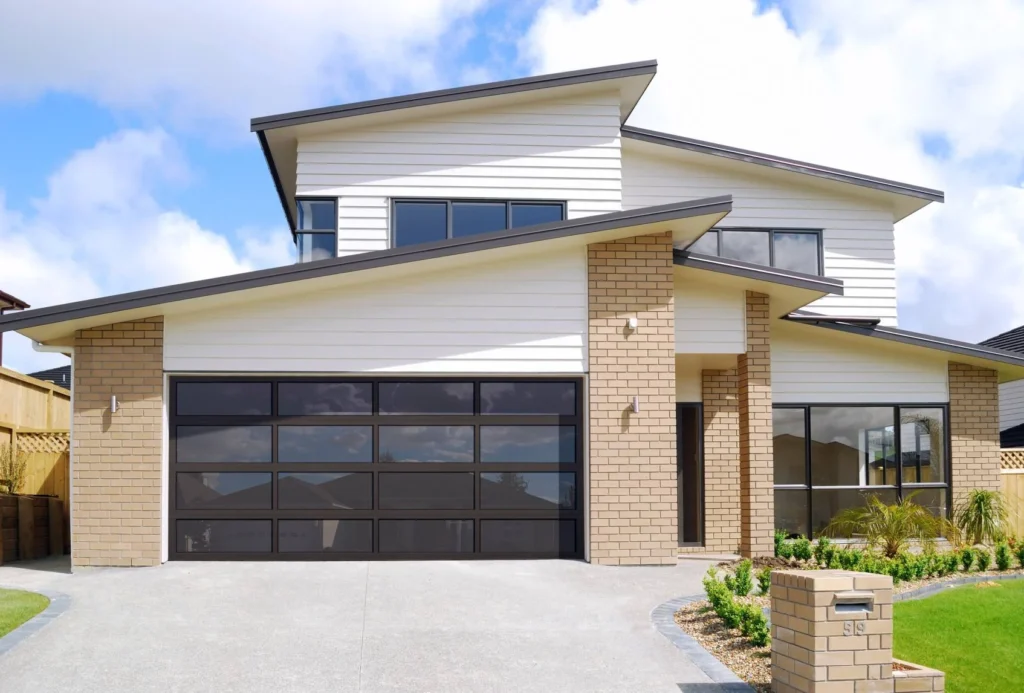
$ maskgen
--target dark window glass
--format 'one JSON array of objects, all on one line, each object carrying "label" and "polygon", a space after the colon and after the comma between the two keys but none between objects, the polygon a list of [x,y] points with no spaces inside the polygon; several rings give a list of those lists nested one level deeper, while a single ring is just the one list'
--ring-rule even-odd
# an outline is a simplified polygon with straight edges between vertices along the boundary
[{"label": "dark window glass", "polygon": [[576,393],[575,384],[571,382],[485,382],[480,384],[481,414],[531,415],[562,415],[571,416],[576,414]]},{"label": "dark window glass", "polygon": [[448,509],[472,509],[474,505],[474,477],[472,473],[460,472],[433,472],[431,473],[381,473],[378,477],[380,487],[379,494],[379,508],[387,510]]},{"label": "dark window glass", "polygon": [[270,509],[272,505],[272,494],[271,473],[206,472],[202,473],[176,473],[176,508],[181,509]]},{"label": "dark window glass", "polygon": [[818,234],[802,232],[786,232],[776,231],[774,235],[774,266],[778,268],[808,274],[816,275],[820,274],[819,263]]},{"label": "dark window glass", "polygon": [[447,239],[447,204],[443,202],[395,202],[394,207],[394,239],[395,247],[399,247]]},{"label": "dark window glass", "polygon": [[176,548],[179,553],[270,553],[272,543],[272,520],[244,520],[214,519],[212,520],[177,520],[176,525]]},{"label": "dark window glass", "polygon": [[481,474],[481,507],[485,509],[549,510],[574,509],[576,505],[576,475],[572,473],[550,472],[489,472]]},{"label": "dark window glass", "polygon": [[811,482],[813,486],[848,486],[895,485],[895,442],[894,411],[893,407],[813,407],[811,411]]},{"label": "dark window glass", "polygon": [[334,201],[312,200],[298,200],[298,230],[335,230],[337,221]]},{"label": "dark window glass", "polygon": [[481,426],[481,462],[574,463],[576,458],[576,438],[574,426]]},{"label": "dark window glass", "polygon": [[278,426],[278,462],[287,463],[303,462],[314,463],[345,463],[372,462],[372,426]]},{"label": "dark window glass", "polygon": [[774,482],[777,485],[806,484],[806,451],[805,414],[803,409],[795,409],[775,408],[773,412],[773,436]]},{"label": "dark window glass", "polygon": [[815,535],[819,534],[830,521],[840,512],[849,508],[862,507],[870,496],[877,496],[884,504],[892,504],[897,502],[897,491],[885,489],[872,490],[864,489],[815,489],[811,491],[812,497],[812,530]]},{"label": "dark window glass", "polygon": [[452,206],[452,236],[457,237],[497,231],[506,229],[506,205],[502,203],[454,202]]},{"label": "dark window glass", "polygon": [[384,553],[471,553],[474,549],[473,520],[395,520],[383,519],[378,521],[379,541],[379,550]]},{"label": "dark window glass", "polygon": [[545,554],[553,556],[564,556],[576,554],[576,526],[574,520],[525,520],[481,520],[481,553],[516,553]]},{"label": "dark window glass", "polygon": [[900,412],[901,462],[903,483],[943,483],[945,479],[944,443],[945,439],[944,412],[942,408],[913,408],[901,407]]},{"label": "dark window glass", "polygon": [[176,426],[176,461],[180,463],[231,463],[272,462],[272,446],[271,442],[272,430],[271,426]]},{"label": "dark window glass", "polygon": [[473,382],[381,382],[379,386],[380,405],[379,410],[381,414],[407,415],[428,414],[444,415],[473,414]]},{"label": "dark window glass", "polygon": [[511,203],[511,220],[510,229],[554,222],[563,220],[563,206],[558,204]]},{"label": "dark window glass", "polygon": [[808,490],[793,490],[775,489],[774,497],[775,528],[786,530],[791,535],[798,535],[809,536],[807,524],[808,520]]},{"label": "dark window glass", "polygon": [[474,459],[474,430],[472,426],[380,426],[379,430],[379,461],[384,463],[393,462],[463,462],[472,463]]},{"label": "dark window glass", "polygon": [[335,234],[331,233],[297,233],[298,257],[298,262],[310,262],[334,258],[337,254]]},{"label": "dark window glass", "polygon": [[281,416],[372,414],[372,384],[368,382],[281,382],[278,387],[279,402],[278,412]]},{"label": "dark window glass", "polygon": [[700,254],[716,256],[719,254],[718,243],[718,233],[715,231],[708,231],[699,238],[687,248],[688,251]]},{"label": "dark window glass", "polygon": [[278,478],[278,507],[282,509],[371,509],[373,505],[372,474],[366,473],[279,473]]},{"label": "dark window glass", "polygon": [[737,231],[721,230],[721,257],[767,266],[770,266],[770,234],[766,231]]},{"label": "dark window glass", "polygon": [[279,551],[284,553],[303,552],[372,552],[372,520],[332,520],[299,519],[295,520],[282,520],[278,521]]},{"label": "dark window glass", "polygon": [[925,507],[934,515],[941,518],[949,518],[947,503],[947,488],[935,488],[915,489],[911,487],[903,487],[903,497],[918,505]]},{"label": "dark window glass", "polygon": [[176,414],[181,415],[271,415],[271,383],[256,382],[180,382],[176,386]]}]

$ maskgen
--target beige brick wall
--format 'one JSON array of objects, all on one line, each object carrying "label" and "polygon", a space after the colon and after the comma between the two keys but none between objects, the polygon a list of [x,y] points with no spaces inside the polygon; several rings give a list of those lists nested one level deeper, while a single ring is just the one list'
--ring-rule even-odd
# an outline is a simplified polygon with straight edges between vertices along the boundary
[{"label": "beige brick wall", "polygon": [[950,424],[952,483],[954,502],[965,492],[974,489],[1000,490],[1000,457],[998,412],[999,402],[997,373],[993,370],[960,363],[950,362],[948,367],[950,406]]},{"label": "beige brick wall", "polygon": [[[162,389],[163,317],[156,317],[80,331],[75,336],[73,423],[72,563],[77,566],[149,566],[159,564],[161,555],[162,429]],[[118,397],[118,412],[110,413],[110,395]]]},{"label": "beige brick wall", "polygon": [[735,553],[739,551],[741,536],[740,489],[740,419],[736,369],[723,370],[703,370],[702,375],[702,391],[704,426],[704,480],[705,484],[704,542],[706,551]]},{"label": "beige brick wall", "polygon": [[[603,564],[674,564],[677,544],[674,301],[671,234],[665,233],[588,246],[589,302],[589,409],[590,559]],[[640,399],[640,413],[628,411],[634,395]],[[628,317],[637,317],[638,325],[634,332],[626,328]]]},{"label": "beige brick wall", "polygon": [[772,412],[769,299],[768,295],[747,291],[746,296],[747,351],[739,356],[737,374],[737,387],[739,411],[741,521],[741,539],[740,552],[745,556],[772,556],[774,551],[773,537],[774,519]]}]

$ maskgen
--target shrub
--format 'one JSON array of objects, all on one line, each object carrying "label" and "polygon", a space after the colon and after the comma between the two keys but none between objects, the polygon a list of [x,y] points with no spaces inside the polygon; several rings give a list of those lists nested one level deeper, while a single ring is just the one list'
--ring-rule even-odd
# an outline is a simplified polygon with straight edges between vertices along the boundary
[{"label": "shrub", "polygon": [[756,576],[761,595],[769,595],[771,584],[771,573],[772,571],[770,567],[766,567],[756,572]]},{"label": "shrub", "polygon": [[989,569],[992,560],[990,552],[985,549],[978,549],[976,552],[977,567],[979,572],[983,572]]},{"label": "shrub", "polygon": [[742,611],[741,630],[742,634],[747,637],[753,645],[760,647],[767,645],[769,640],[769,630],[767,621],[761,609],[755,605],[747,605]]},{"label": "shrub", "polygon": [[25,479],[27,468],[27,453],[9,444],[0,445],[0,492],[15,494],[21,490]]},{"label": "shrub", "polygon": [[832,542],[826,537],[820,537],[814,547],[813,554],[816,562],[820,567],[828,564],[827,554],[834,552],[834,548]]},{"label": "shrub", "polygon": [[778,556],[785,559],[789,559],[793,557],[793,544],[788,541],[783,541],[779,547],[779,551]]},{"label": "shrub", "polygon": [[1020,567],[1024,569],[1024,542],[1018,544],[1015,551],[1018,562]]},{"label": "shrub", "polygon": [[957,504],[954,510],[954,517],[956,525],[972,544],[981,544],[988,540],[994,541],[1003,534],[1008,516],[1007,510],[1001,494],[995,491],[973,489],[964,500]]},{"label": "shrub", "polygon": [[810,560],[812,556],[812,551],[811,542],[805,537],[801,536],[793,542],[793,556],[799,560],[804,561]]},{"label": "shrub", "polygon": [[786,531],[781,529],[775,529],[773,539],[774,537],[774,554],[777,558],[781,556],[780,549],[788,536]]},{"label": "shrub", "polygon": [[960,553],[960,561],[965,572],[970,571],[975,561],[975,553],[973,549],[965,546]]},{"label": "shrub", "polygon": [[995,561],[997,569],[1001,571],[1008,570],[1011,566],[1013,557],[1011,553],[1009,545],[1005,542],[1001,542],[996,546],[995,553]]},{"label": "shrub", "polygon": [[946,574],[955,574],[958,570],[960,561],[960,557],[954,550],[944,555],[944,557]]},{"label": "shrub", "polygon": [[864,537],[871,547],[882,546],[885,556],[892,558],[905,551],[911,541],[917,540],[928,546],[936,538],[951,530],[953,526],[949,522],[932,514],[928,509],[913,502],[913,493],[893,504],[888,506],[876,496],[871,496],[865,506],[849,508],[836,515],[822,533],[828,536]]},{"label": "shrub", "polygon": [[736,566],[735,572],[732,583],[730,586],[731,591],[738,596],[746,596],[753,590],[752,573],[752,563],[750,559],[745,559]]},{"label": "shrub", "polygon": [[864,557],[864,552],[858,549],[851,549],[847,548],[837,553],[839,567],[845,570],[859,570]]}]

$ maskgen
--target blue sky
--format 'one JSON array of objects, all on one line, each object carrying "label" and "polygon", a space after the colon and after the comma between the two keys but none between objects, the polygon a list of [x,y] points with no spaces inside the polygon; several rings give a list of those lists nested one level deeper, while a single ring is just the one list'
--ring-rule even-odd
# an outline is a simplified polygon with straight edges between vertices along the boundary
[{"label": "blue sky", "polygon": [[[0,288],[39,306],[288,262],[291,245],[273,185],[247,119],[254,116],[448,86],[657,57],[660,74],[631,123],[945,189],[948,204],[911,218],[897,228],[901,326],[976,341],[1024,321],[1024,192],[1024,88],[1018,76],[1024,71],[1024,0],[980,0],[970,13],[959,0],[835,0],[391,0],[309,0],[303,3],[186,0],[173,6],[115,0],[94,9],[41,0],[8,8],[0,32],[0,66],[0,92]],[[56,359],[32,353],[23,339],[7,336],[5,365],[27,370],[52,364]],[[956,30],[955,44],[943,39]]]}]

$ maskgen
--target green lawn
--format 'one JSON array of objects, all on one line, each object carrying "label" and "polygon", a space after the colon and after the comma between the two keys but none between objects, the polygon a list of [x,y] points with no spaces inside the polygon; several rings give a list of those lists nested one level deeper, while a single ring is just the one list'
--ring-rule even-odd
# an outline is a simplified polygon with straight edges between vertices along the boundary
[{"label": "green lawn", "polygon": [[1024,681],[1024,580],[997,582],[998,587],[961,586],[925,599],[895,604],[894,613],[894,657],[942,670],[946,673],[946,690],[950,693],[989,693],[995,691],[1023,690]]},{"label": "green lawn", "polygon": [[0,589],[0,637],[4,636],[45,609],[49,603],[49,598],[35,593],[25,591]]}]

